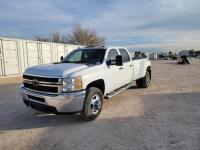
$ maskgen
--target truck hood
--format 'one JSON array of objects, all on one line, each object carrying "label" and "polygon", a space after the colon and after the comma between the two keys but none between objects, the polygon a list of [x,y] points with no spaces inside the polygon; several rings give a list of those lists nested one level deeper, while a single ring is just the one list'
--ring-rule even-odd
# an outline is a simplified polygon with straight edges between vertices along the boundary
[{"label": "truck hood", "polygon": [[27,69],[26,70],[24,73],[25,74],[35,75],[39,76],[43,76],[58,77],[66,77],[72,73],[79,71],[83,69],[88,68],[88,66],[83,64],[64,63],[60,63],[56,64],[50,64],[37,66],[31,67]]}]

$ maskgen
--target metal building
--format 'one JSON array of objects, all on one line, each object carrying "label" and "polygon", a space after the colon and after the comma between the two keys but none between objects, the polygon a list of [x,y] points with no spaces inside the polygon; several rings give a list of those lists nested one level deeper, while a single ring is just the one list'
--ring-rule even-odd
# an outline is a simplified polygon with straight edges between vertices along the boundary
[{"label": "metal building", "polygon": [[17,39],[3,38],[0,37],[0,77],[6,76],[19,75],[23,73],[26,68],[33,66],[55,62],[59,61],[61,56],[65,56],[66,55],[70,52],[82,46],[76,45],[64,44],[54,43],[35,41]]}]

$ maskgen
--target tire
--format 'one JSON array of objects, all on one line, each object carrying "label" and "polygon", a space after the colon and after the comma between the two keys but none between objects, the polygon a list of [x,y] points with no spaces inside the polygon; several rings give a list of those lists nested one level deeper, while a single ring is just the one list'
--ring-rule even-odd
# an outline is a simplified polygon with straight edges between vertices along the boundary
[{"label": "tire", "polygon": [[151,78],[150,75],[149,71],[147,71],[145,77],[141,78],[137,80],[136,81],[136,85],[141,88],[145,88],[149,87]]},{"label": "tire", "polygon": [[136,83],[137,87],[141,87],[141,78],[137,80],[136,79]]},{"label": "tire", "polygon": [[86,95],[83,107],[81,114],[81,116],[84,120],[89,121],[93,120],[98,117],[101,112],[103,104],[103,95],[100,89],[99,89],[95,87],[92,87],[87,89]]}]

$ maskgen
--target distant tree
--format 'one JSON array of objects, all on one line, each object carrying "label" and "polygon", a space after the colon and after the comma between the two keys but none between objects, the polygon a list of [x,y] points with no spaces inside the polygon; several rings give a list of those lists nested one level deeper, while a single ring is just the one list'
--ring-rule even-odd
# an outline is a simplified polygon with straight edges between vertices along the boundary
[{"label": "distant tree", "polygon": [[67,36],[69,42],[73,44],[83,45],[88,46],[100,46],[105,45],[105,39],[102,37],[98,36],[96,32],[93,30],[89,28],[84,28],[79,25],[76,25],[73,30],[72,33],[73,34],[68,35],[68,38]]},{"label": "distant tree", "polygon": [[53,32],[55,33],[51,33],[50,37],[50,41],[53,42],[58,43],[62,43],[61,38],[62,40],[62,36],[57,32]]},{"label": "distant tree", "polygon": [[38,41],[49,42],[50,42],[50,39],[48,38],[36,36],[34,39]]},{"label": "distant tree", "polygon": [[61,36],[58,32],[55,32],[51,33],[49,37],[38,37],[40,36],[35,37],[35,40],[47,42],[63,43],[66,44],[74,44],[88,46],[100,46],[105,45],[105,40],[104,38],[97,35],[96,31],[89,28],[84,28],[82,27],[78,24],[73,28],[72,33],[65,36]]},{"label": "distant tree", "polygon": [[35,37],[35,40],[39,41],[48,42],[63,43],[63,38],[58,32],[55,32],[51,33],[49,37],[38,37],[40,36]]}]

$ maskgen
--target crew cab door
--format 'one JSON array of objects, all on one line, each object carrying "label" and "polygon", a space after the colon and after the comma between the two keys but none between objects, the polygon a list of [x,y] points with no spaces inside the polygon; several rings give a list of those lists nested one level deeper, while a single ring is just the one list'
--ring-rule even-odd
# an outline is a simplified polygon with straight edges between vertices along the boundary
[{"label": "crew cab door", "polygon": [[[107,90],[108,92],[112,92],[113,91],[121,86],[121,81],[123,78],[122,74],[122,70],[120,69],[122,66],[111,65],[107,65],[107,70],[106,68],[107,72],[106,70],[107,85],[108,89]],[[107,61],[112,60],[116,60],[116,56],[120,54],[118,53],[117,49],[110,49],[109,51],[106,59]]]},{"label": "crew cab door", "polygon": [[126,49],[120,48],[119,51],[122,56],[123,64],[122,69],[123,67],[122,72],[123,79],[121,81],[121,85],[124,85],[128,83],[132,82],[133,78],[133,65],[130,57]]}]

